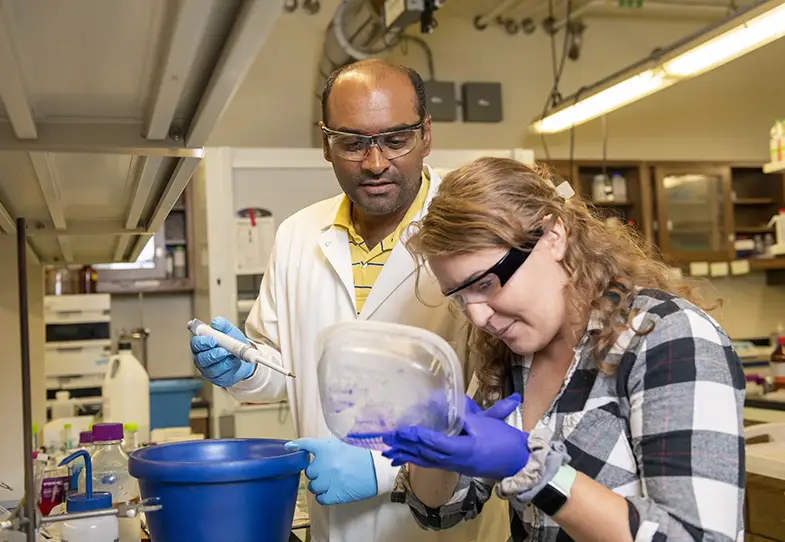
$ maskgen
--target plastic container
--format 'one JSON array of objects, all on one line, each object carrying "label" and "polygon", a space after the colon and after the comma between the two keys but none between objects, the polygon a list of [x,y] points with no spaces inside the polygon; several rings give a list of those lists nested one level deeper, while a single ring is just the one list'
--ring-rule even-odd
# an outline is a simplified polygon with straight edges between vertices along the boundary
[{"label": "plastic container", "polygon": [[[128,456],[121,444],[123,437],[123,424],[112,423],[94,424],[92,431],[94,450],[92,457],[92,483],[95,491],[106,491],[111,493],[113,506],[125,503],[139,502],[139,490],[138,483],[128,472]],[[120,536],[119,542],[139,542],[141,538],[141,525],[140,518],[122,518],[118,519]],[[85,489],[87,483],[85,475]]]},{"label": "plastic container", "polygon": [[627,201],[627,183],[626,179],[622,174],[618,172],[614,172],[611,177],[611,182],[614,200],[622,203]]},{"label": "plastic container", "polygon": [[320,398],[327,426],[336,437],[352,445],[385,451],[381,436],[406,425],[419,425],[450,435],[458,434],[463,427],[464,389],[461,365],[455,352],[445,340],[430,331],[399,324],[358,320],[332,325],[320,334],[321,355],[318,367]]},{"label": "plastic container", "polygon": [[55,395],[55,400],[52,404],[51,411],[51,419],[53,420],[62,418],[75,417],[75,407],[70,400],[70,392],[66,391],[57,391]]},{"label": "plastic container", "polygon": [[139,447],[138,438],[138,424],[134,423],[129,423],[123,425],[124,432],[124,436],[122,444],[127,453],[129,453],[135,450]]},{"label": "plastic container", "polygon": [[190,423],[191,400],[203,386],[203,381],[194,379],[177,379],[175,380],[155,380],[150,382],[150,429],[177,427],[188,427]]},{"label": "plastic container", "polygon": [[[80,519],[69,519],[62,522],[60,529],[60,538],[62,542],[116,542],[119,537],[119,526],[117,517],[113,515]],[[68,496],[66,500],[66,512],[70,514],[98,511],[112,508],[112,494],[107,492],[94,492],[92,482],[92,467],[90,455],[84,450],[78,450],[62,461],[59,466],[68,465],[77,460],[83,464],[87,477],[85,494],[73,494]]]},{"label": "plastic container", "polygon": [[293,520],[300,474],[308,466],[308,453],[303,451],[291,452],[284,450],[285,441],[265,439],[231,439],[181,442],[148,447],[132,452],[129,467],[131,474],[138,479],[143,499],[157,498],[162,506],[161,510],[147,513],[146,517],[152,540],[156,542],[214,542],[218,540],[237,542],[288,542]]},{"label": "plastic container", "polygon": [[120,339],[118,346],[118,355],[112,357],[103,382],[102,395],[103,421],[107,422],[120,423],[136,423],[138,427],[138,437],[140,442],[149,442],[150,420],[150,383],[148,373],[131,351],[131,342],[126,339]]}]

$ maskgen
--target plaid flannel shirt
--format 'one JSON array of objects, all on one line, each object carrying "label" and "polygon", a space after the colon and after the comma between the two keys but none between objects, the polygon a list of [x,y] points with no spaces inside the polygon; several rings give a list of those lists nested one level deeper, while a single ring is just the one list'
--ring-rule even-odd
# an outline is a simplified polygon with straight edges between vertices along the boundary
[{"label": "plaid flannel shirt", "polygon": [[[633,321],[634,329],[647,330],[653,323],[654,329],[646,335],[627,330],[621,334],[603,361],[617,369],[612,374],[600,373],[589,345],[593,322],[575,350],[575,360],[556,399],[537,425],[549,427],[555,440],[565,442],[574,468],[626,498],[632,538],[637,542],[683,540],[722,542],[743,541],[743,505],[745,481],[743,415],[745,381],[741,364],[726,334],[712,318],[683,299],[662,291],[650,289],[638,291],[632,306],[639,311]],[[493,490],[492,482],[461,476],[452,498],[441,509],[426,508],[410,491],[407,468],[403,467],[396,482],[392,500],[407,503],[421,527],[438,531],[477,516]],[[557,523],[533,506],[514,499],[510,501],[512,541],[554,542],[572,540]],[[531,358],[516,361],[508,374],[506,394],[523,393]],[[521,430],[521,408],[506,421]]]}]

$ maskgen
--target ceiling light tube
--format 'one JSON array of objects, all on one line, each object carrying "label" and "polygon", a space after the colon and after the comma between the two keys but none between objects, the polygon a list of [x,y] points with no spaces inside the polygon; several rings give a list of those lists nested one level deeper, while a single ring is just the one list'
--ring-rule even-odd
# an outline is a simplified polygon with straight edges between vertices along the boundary
[{"label": "ceiling light tube", "polygon": [[636,101],[682,80],[702,74],[785,36],[785,0],[761,0],[728,19],[655,53],[627,68],[562,101],[561,105],[533,123],[530,128],[536,133],[555,133],[569,129]]}]

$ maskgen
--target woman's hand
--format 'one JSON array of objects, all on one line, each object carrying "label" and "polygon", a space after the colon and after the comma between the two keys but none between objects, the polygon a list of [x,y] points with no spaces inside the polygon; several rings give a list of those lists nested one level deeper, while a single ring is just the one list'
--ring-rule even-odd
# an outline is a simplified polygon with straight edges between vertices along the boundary
[{"label": "woman's hand", "polygon": [[517,408],[521,401],[520,395],[515,394],[494,404],[484,412],[467,396],[464,430],[461,435],[450,437],[431,430],[415,426],[402,428],[384,437],[384,442],[392,448],[382,454],[393,461],[393,467],[408,463],[426,468],[439,469],[473,477],[499,480],[514,475],[524,467],[529,455],[527,444],[528,434],[506,424],[503,420]]}]

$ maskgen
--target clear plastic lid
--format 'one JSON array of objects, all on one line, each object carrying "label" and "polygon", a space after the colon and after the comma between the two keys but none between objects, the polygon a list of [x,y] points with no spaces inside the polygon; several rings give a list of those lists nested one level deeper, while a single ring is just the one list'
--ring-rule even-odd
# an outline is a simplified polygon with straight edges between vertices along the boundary
[{"label": "clear plastic lid", "polygon": [[320,398],[327,426],[336,437],[352,445],[379,450],[387,449],[382,440],[382,435],[408,425],[418,425],[450,435],[457,435],[462,429],[464,408],[464,387],[461,364],[453,348],[441,337],[424,329],[386,322],[352,321],[329,326],[320,334],[321,356],[318,367]]}]

